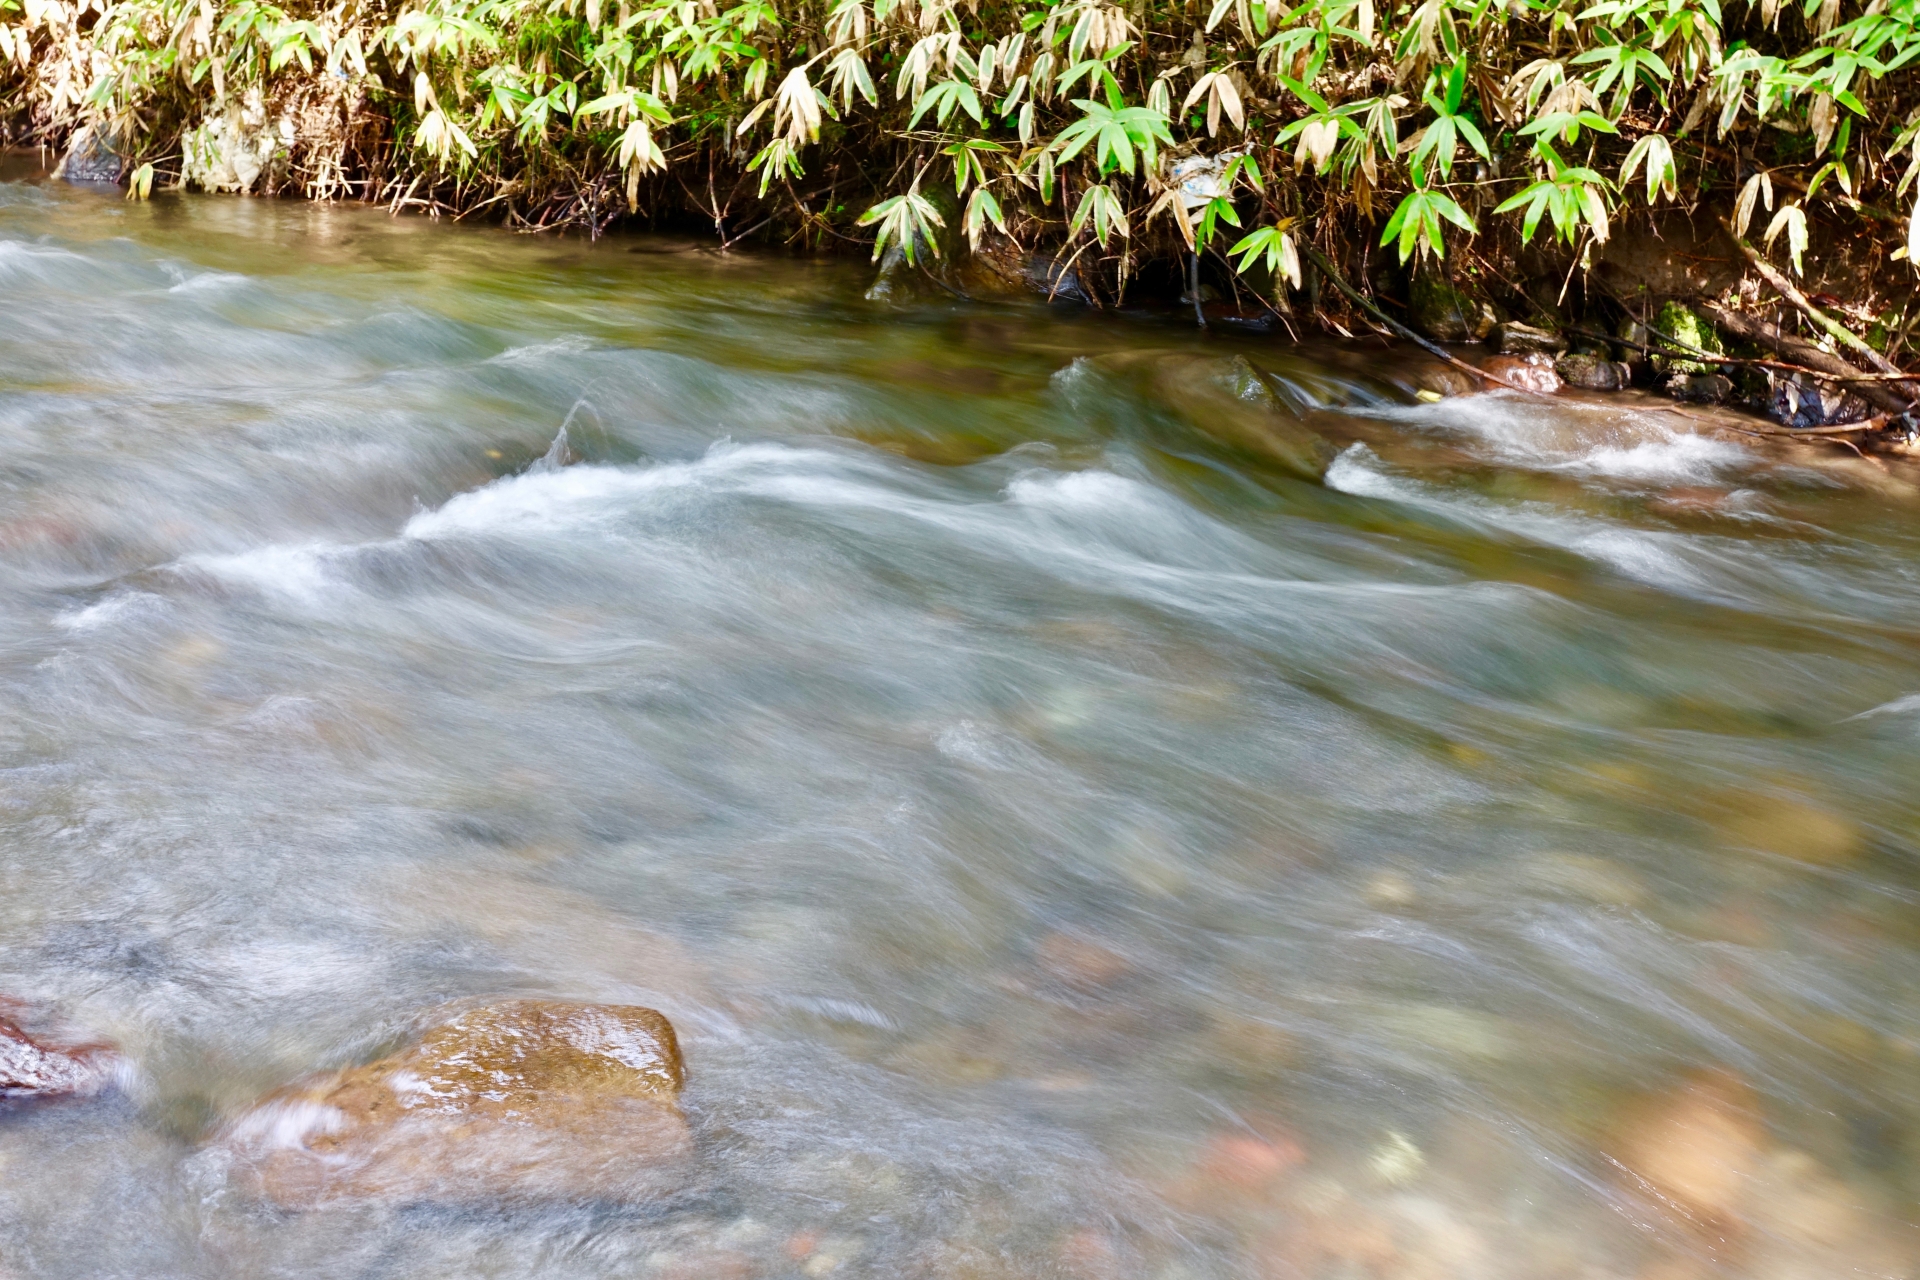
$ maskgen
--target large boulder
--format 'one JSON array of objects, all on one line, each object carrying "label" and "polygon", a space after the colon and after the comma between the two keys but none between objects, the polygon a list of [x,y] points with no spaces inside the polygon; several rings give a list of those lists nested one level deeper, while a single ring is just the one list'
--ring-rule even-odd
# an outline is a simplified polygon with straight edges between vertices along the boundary
[{"label": "large boulder", "polygon": [[211,192],[272,193],[286,177],[295,130],[292,119],[283,113],[278,119],[271,119],[258,88],[253,88],[241,100],[229,102],[218,114],[211,114],[182,138],[182,179],[185,184]]},{"label": "large boulder", "polygon": [[110,1085],[119,1071],[120,1059],[109,1047],[99,1044],[64,1044],[30,1036],[11,1019],[0,1012],[0,1097],[55,1097],[92,1096]]},{"label": "large boulder", "polygon": [[1560,389],[1562,382],[1551,359],[1543,355],[1524,356],[1494,355],[1479,361],[1479,367],[1498,378],[1508,387],[1543,395],[1554,394]]},{"label": "large boulder", "polygon": [[648,1008],[520,999],[467,1009],[431,1028],[413,1045],[377,1061],[322,1075],[271,1095],[230,1125],[222,1140],[248,1188],[286,1207],[307,1207],[341,1202],[452,1203],[572,1200],[629,1201],[657,1196],[684,1183],[692,1139],[676,1100],[686,1073],[673,1029],[664,1016]]},{"label": "large boulder", "polygon": [[[1716,328],[1699,314],[1675,301],[1669,301],[1662,306],[1651,327],[1656,331],[1649,340],[1657,348],[1664,346],[1669,351],[1675,350],[1674,346],[1662,343],[1662,336],[1673,339],[1684,345],[1680,350],[1695,350],[1717,355],[1726,354],[1724,345]],[[1656,371],[1662,374],[1680,373],[1688,375],[1716,373],[1722,367],[1687,358],[1682,355],[1666,355],[1657,350],[1651,359]]]},{"label": "large boulder", "polygon": [[55,171],[55,176],[74,183],[118,184],[127,166],[115,133],[104,125],[90,124],[81,125],[71,136],[68,150]]},{"label": "large boulder", "polygon": [[1582,353],[1570,353],[1560,356],[1555,362],[1554,369],[1566,385],[1584,390],[1613,391],[1623,390],[1631,386],[1632,374],[1629,364],[1608,359],[1601,355]]},{"label": "large boulder", "polygon": [[1510,321],[1495,326],[1490,339],[1500,354],[1520,356],[1540,354],[1554,355],[1567,350],[1567,339],[1559,332],[1514,321]]},{"label": "large boulder", "polygon": [[1496,317],[1485,303],[1477,300],[1433,270],[1414,274],[1409,292],[1410,314],[1414,327],[1439,342],[1477,342],[1486,338],[1496,323]]}]

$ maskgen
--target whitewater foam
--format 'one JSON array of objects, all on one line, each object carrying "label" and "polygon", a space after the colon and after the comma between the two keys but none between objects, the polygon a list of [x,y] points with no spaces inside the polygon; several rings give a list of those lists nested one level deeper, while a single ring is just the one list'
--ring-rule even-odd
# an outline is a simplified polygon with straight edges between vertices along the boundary
[{"label": "whitewater foam", "polygon": [[339,584],[330,570],[330,562],[352,552],[352,547],[314,542],[299,544],[271,544],[244,552],[228,554],[193,554],[176,561],[176,567],[204,573],[222,582],[251,589],[282,601],[307,606],[317,605]]},{"label": "whitewater foam", "polygon": [[1537,470],[1667,484],[1716,482],[1728,471],[1752,467],[1760,460],[1742,445],[1689,431],[1679,431],[1649,415],[1580,401],[1555,402],[1549,414],[1533,399],[1502,391],[1452,398],[1431,404],[1356,407],[1350,411],[1475,442],[1487,448],[1490,461]]},{"label": "whitewater foam", "polygon": [[1673,550],[1691,545],[1683,538],[1662,532],[1618,526],[1532,503],[1498,504],[1483,498],[1435,488],[1387,473],[1381,460],[1367,445],[1356,443],[1337,456],[1325,477],[1328,487],[1357,496],[1396,501],[1484,527],[1501,529],[1582,555],[1654,587],[1700,597],[1723,597],[1728,595]]},{"label": "whitewater foam", "polygon": [[55,625],[72,632],[88,632],[104,629],[137,614],[145,612],[164,603],[160,597],[144,592],[118,592],[86,606],[56,614],[52,620]]},{"label": "whitewater foam", "polygon": [[1649,439],[1629,446],[1600,445],[1582,454],[1550,466],[1551,470],[1666,483],[1712,483],[1728,470],[1751,465],[1756,458],[1740,445],[1690,433],[1672,433],[1668,439]]}]

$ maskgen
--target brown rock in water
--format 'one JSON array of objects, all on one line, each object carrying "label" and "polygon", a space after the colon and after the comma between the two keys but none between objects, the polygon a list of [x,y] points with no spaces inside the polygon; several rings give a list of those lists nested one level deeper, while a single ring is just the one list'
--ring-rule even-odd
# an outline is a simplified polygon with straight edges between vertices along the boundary
[{"label": "brown rock in water", "polygon": [[1479,367],[1498,378],[1509,387],[1541,394],[1552,394],[1560,390],[1561,380],[1550,361],[1544,357],[1530,357],[1495,355],[1481,361]]},{"label": "brown rock in water", "polygon": [[1266,376],[1243,356],[1217,356],[1186,353],[1145,351],[1107,354],[1089,362],[1108,376],[1128,381],[1156,403],[1198,431],[1229,448],[1245,452],[1311,479],[1320,479],[1334,455],[1332,447],[1283,402]]},{"label": "brown rock in water", "polygon": [[0,1097],[40,1097],[91,1096],[102,1091],[112,1080],[120,1060],[107,1045],[52,1045],[30,1036],[11,1020],[0,1014]]},{"label": "brown rock in water", "polygon": [[1603,1152],[1628,1173],[1634,1183],[1694,1222],[1722,1232],[1737,1228],[1766,1138],[1752,1090],[1729,1070],[1712,1070],[1694,1074],[1675,1090],[1643,1101],[1627,1113],[1615,1136],[1603,1146]]},{"label": "brown rock in water", "polygon": [[1200,1160],[1200,1173],[1213,1188],[1264,1189],[1303,1163],[1306,1154],[1298,1142],[1285,1132],[1275,1129],[1265,1134],[1252,1131],[1219,1133],[1210,1138]]},{"label": "brown rock in water", "polygon": [[1723,403],[1731,397],[1734,389],[1732,381],[1721,373],[1689,374],[1674,373],[1662,385],[1667,394],[1679,400],[1698,403]]},{"label": "brown rock in water", "polygon": [[1865,832],[1849,819],[1829,809],[1804,801],[1782,789],[1771,791],[1729,791],[1715,797],[1715,824],[1724,843],[1733,847],[1761,851],[1824,867],[1853,862],[1866,848]]},{"label": "brown rock in water", "polygon": [[224,1140],[257,1191],[282,1205],[302,1207],[342,1201],[431,1202],[646,1198],[679,1184],[692,1141],[676,1100],[685,1072],[673,1027],[654,1009],[528,999],[471,1008],[427,1032],[415,1045],[378,1061],[322,1076],[271,1095],[231,1126]]},{"label": "brown rock in water", "polygon": [[1043,971],[1051,978],[1075,989],[1090,990],[1107,986],[1127,975],[1132,967],[1125,958],[1106,946],[1081,935],[1056,930],[1043,938],[1036,949],[1036,960]]},{"label": "brown rock in water", "polygon": [[1443,398],[1472,394],[1482,389],[1484,384],[1479,380],[1452,366],[1435,362],[1431,367],[1421,369],[1408,379],[1416,394],[1425,393],[1422,399]]},{"label": "brown rock in water", "polygon": [[1566,385],[1585,390],[1613,391],[1624,390],[1631,385],[1631,369],[1629,365],[1592,354],[1577,353],[1560,356],[1555,363],[1555,370]]}]

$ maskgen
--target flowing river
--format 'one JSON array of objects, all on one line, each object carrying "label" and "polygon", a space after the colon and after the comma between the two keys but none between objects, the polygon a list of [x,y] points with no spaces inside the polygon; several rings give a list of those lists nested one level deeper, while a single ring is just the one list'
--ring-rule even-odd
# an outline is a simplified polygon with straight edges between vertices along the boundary
[{"label": "flowing river", "polygon": [[[0,1109],[0,1277],[555,1277],[1263,1280],[1819,1280],[1920,1275],[1920,804],[1920,470],[1717,431],[1637,397],[1415,396],[1420,363],[1376,346],[1317,350],[1158,317],[931,298],[869,302],[865,265],[731,253],[668,238],[534,239],[351,208],[166,195],[144,205],[16,176],[0,186],[0,992],[121,1046],[133,1068],[108,1097]],[[443,1001],[509,994],[655,1005],[681,1030],[698,1164],[677,1191],[641,1203],[273,1208],[236,1191],[213,1141],[256,1097],[317,1070],[370,1059]]]}]

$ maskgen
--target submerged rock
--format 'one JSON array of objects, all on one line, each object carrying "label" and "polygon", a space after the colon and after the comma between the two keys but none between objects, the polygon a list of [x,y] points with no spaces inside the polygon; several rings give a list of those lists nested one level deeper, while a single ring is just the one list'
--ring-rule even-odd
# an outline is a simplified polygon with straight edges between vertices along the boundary
[{"label": "submerged rock", "polygon": [[1329,442],[1305,426],[1276,391],[1266,376],[1243,356],[1211,356],[1164,352],[1142,352],[1100,356],[1090,363],[1112,375],[1135,381],[1143,394],[1213,440],[1280,465],[1307,478],[1320,479],[1335,454]]},{"label": "submerged rock", "polygon": [[1766,1137],[1751,1089],[1729,1070],[1699,1072],[1670,1092],[1644,1100],[1630,1109],[1604,1151],[1638,1186],[1694,1222],[1727,1231],[1739,1225],[1740,1212]]},{"label": "submerged rock", "polygon": [[1607,359],[1603,356],[1590,354],[1567,354],[1559,357],[1555,363],[1555,371],[1567,386],[1587,390],[1610,391],[1624,390],[1631,385],[1631,367],[1625,363]]},{"label": "submerged rock", "polygon": [[1414,364],[1422,357],[1415,356],[1408,361],[1415,366],[1413,372],[1400,375],[1403,383],[1421,400],[1435,400],[1475,393],[1483,389],[1484,383],[1455,367],[1435,361],[1423,367]]},{"label": "submerged rock", "polygon": [[1035,950],[1035,959],[1039,967],[1048,977],[1069,987],[1081,990],[1094,990],[1111,985],[1126,976],[1132,967],[1123,956],[1097,941],[1078,934],[1055,930],[1042,939]]},{"label": "submerged rock", "polygon": [[55,1045],[29,1035],[13,1021],[0,1013],[0,1097],[64,1097],[96,1095],[111,1083],[119,1067],[119,1059],[112,1049],[102,1044]]},{"label": "submerged rock", "polygon": [[222,1141],[255,1191],[282,1205],[301,1207],[342,1201],[417,1202],[647,1198],[681,1183],[692,1140],[676,1101],[685,1072],[673,1027],[654,1009],[527,999],[469,1009],[427,1032],[415,1045],[378,1061],[328,1074],[271,1095],[233,1124]]},{"label": "submerged rock", "polygon": [[909,262],[901,245],[890,245],[881,257],[874,281],[865,295],[869,301],[900,303],[955,295],[973,301],[1012,301],[1033,299],[1085,305],[1090,299],[1085,285],[1073,267],[1047,255],[1027,252],[1008,239],[994,239],[973,252],[962,237],[943,235],[939,253],[927,242],[918,243],[913,262]]},{"label": "submerged rock", "polygon": [[1714,797],[1711,816],[1722,842],[1733,848],[1752,850],[1822,866],[1841,865],[1855,860],[1866,850],[1866,835],[1859,825],[1845,815],[1781,790],[1733,790]]}]

